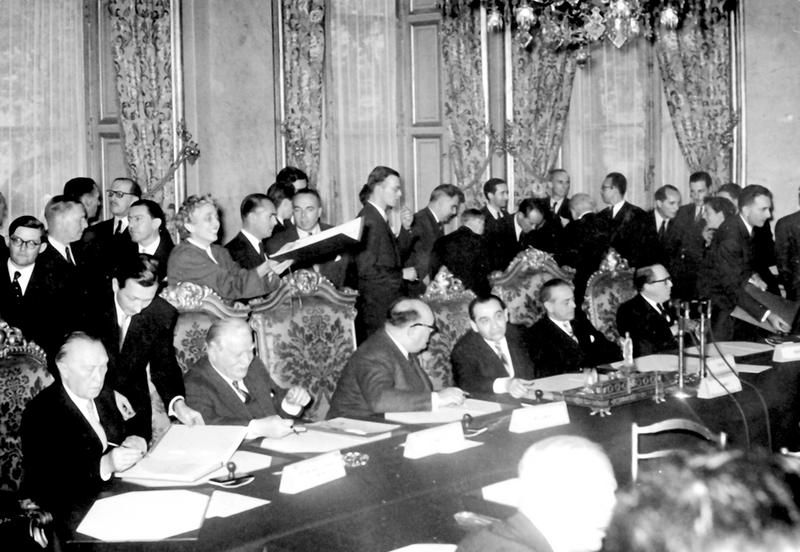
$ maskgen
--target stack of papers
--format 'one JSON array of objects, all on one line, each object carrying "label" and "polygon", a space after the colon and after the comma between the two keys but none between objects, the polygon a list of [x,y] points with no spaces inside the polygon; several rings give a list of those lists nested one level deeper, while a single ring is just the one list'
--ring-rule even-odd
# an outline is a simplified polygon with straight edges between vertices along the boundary
[{"label": "stack of papers", "polygon": [[328,431],[321,431],[309,429],[302,433],[293,433],[281,438],[266,438],[261,441],[260,446],[271,451],[290,454],[323,453],[361,445],[390,437],[391,433],[384,433],[367,436],[360,436],[342,433],[340,434]]},{"label": "stack of papers", "polygon": [[[235,471],[237,475],[248,474],[265,469],[270,467],[272,459],[270,455],[247,451],[237,450],[230,459],[236,466]],[[175,487],[181,486],[185,487],[205,484],[212,478],[221,478],[229,476],[227,468],[223,465],[210,473],[194,481],[183,481],[143,479],[124,477],[125,481],[131,483],[145,487],[152,488]],[[126,476],[123,472],[122,476]]]},{"label": "stack of papers", "polygon": [[340,434],[342,433],[360,436],[370,436],[390,432],[400,428],[398,424],[389,424],[359,420],[341,417],[313,423],[305,427],[319,431],[327,431]]},{"label": "stack of papers", "polygon": [[385,419],[405,424],[433,424],[448,423],[462,420],[464,414],[469,414],[473,417],[476,417],[501,411],[502,407],[499,403],[492,402],[473,399],[467,399],[461,406],[447,406],[434,411],[408,412],[390,412],[385,414]]}]

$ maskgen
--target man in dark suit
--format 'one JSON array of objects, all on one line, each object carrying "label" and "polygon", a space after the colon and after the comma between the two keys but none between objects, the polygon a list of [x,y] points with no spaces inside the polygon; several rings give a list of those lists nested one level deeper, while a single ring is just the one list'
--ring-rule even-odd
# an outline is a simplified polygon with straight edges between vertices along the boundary
[{"label": "man in dark suit", "polygon": [[431,267],[430,278],[434,278],[442,266],[446,266],[454,276],[460,280],[466,288],[471,290],[478,295],[487,295],[491,289],[488,279],[490,268],[490,254],[483,235],[485,226],[485,216],[482,211],[475,209],[466,209],[461,216],[462,226],[454,232],[440,238],[435,242],[431,259]]},{"label": "man in dark suit", "polygon": [[168,412],[186,425],[203,424],[201,416],[186,404],[182,372],[177,363],[173,343],[173,334],[178,312],[157,294],[159,288],[157,262],[152,256],[141,254],[128,259],[117,267],[112,283],[112,294],[108,294],[94,305],[88,307],[81,327],[100,337],[109,356],[107,385],[113,389],[130,431],[149,440],[152,434],[152,411],[148,380],[148,373]]},{"label": "man in dark suit", "polygon": [[500,223],[493,235],[487,237],[487,241],[494,258],[493,270],[505,270],[518,253],[531,246],[550,252],[556,251],[552,240],[552,226],[548,226],[546,219],[548,212],[546,201],[536,198],[526,198],[520,204],[517,212],[506,216]]},{"label": "man in dark suit", "polygon": [[[269,255],[273,255],[289,243],[314,235],[331,228],[331,225],[325,223],[320,220],[323,211],[321,199],[318,192],[311,188],[304,188],[297,191],[292,199],[294,224],[287,227],[285,231],[266,240],[266,250]],[[321,274],[338,288],[343,286],[351,257],[345,250],[320,257],[301,260],[292,265],[292,270],[308,269],[317,271]]]},{"label": "man in dark suit", "polygon": [[69,335],[57,354],[56,361],[61,378],[40,393],[28,403],[23,415],[22,426],[23,478],[20,495],[32,499],[45,509],[53,513],[57,522],[68,522],[67,516],[74,507],[88,506],[112,475],[127,469],[136,463],[146,450],[146,442],[142,437],[127,433],[110,388],[104,386],[107,358],[103,345],[97,340],[80,331]]},{"label": "man in dark suit", "polygon": [[86,177],[75,177],[66,182],[63,189],[63,194],[70,197],[77,199],[83,204],[87,215],[87,223],[91,225],[98,221],[100,213],[100,190],[97,184],[92,178]]},{"label": "man in dark suit", "polygon": [[777,262],[780,277],[786,291],[786,297],[790,300],[797,300],[800,295],[800,210],[778,219],[775,228],[775,246]]},{"label": "man in dark suit", "polygon": [[697,298],[697,276],[703,261],[705,248],[705,241],[703,235],[703,230],[705,226],[704,215],[705,208],[704,204],[705,198],[710,196],[712,189],[712,180],[710,175],[702,170],[691,174],[689,181],[691,203],[680,207],[672,224],[674,231],[676,247],[672,260],[669,266],[674,282],[673,296],[687,300]]},{"label": "man in dark suit", "polygon": [[508,312],[505,304],[498,296],[491,295],[473,299],[469,306],[470,330],[455,343],[451,355],[455,385],[468,392],[483,393],[507,393],[516,398],[524,397],[532,387],[531,381],[534,377],[534,366],[527,341],[522,328],[508,322]]},{"label": "man in dark suit", "polygon": [[165,228],[166,218],[159,204],[151,200],[142,199],[131,204],[128,215],[129,224],[128,228],[133,246],[127,250],[126,257],[130,258],[138,254],[145,254],[152,255],[158,262],[158,276],[159,282],[164,282],[166,278],[167,264],[170,253],[174,247],[174,242]]},{"label": "man in dark suit", "polygon": [[545,306],[546,314],[531,327],[531,344],[537,377],[542,377],[579,370],[585,367],[591,367],[621,359],[620,349],[605,338],[603,334],[594,328],[585,317],[576,317],[576,309],[572,286],[566,281],[559,279],[552,279],[544,283],[539,294],[540,302]]},{"label": "man in dark suit", "polygon": [[444,226],[457,215],[463,194],[457,186],[450,184],[441,184],[432,191],[428,205],[414,215],[411,231],[408,257],[404,263],[406,267],[413,267],[416,271],[418,280],[408,285],[408,296],[418,296],[423,294],[430,279],[430,259],[432,250],[436,240],[444,236]]},{"label": "man in dark suit", "polygon": [[292,199],[296,190],[292,182],[279,181],[272,184],[268,189],[266,194],[275,207],[277,220],[272,236],[277,235],[287,229],[292,223],[291,219],[292,213]]},{"label": "man in dark suit", "polygon": [[401,299],[390,306],[384,328],[371,336],[353,353],[341,375],[331,400],[331,407],[327,417],[366,417],[387,412],[404,411],[423,411],[444,406],[463,403],[465,397],[462,389],[451,387],[434,392],[429,378],[418,362],[416,355],[426,348],[431,335],[436,331],[433,314],[428,305],[417,299]]},{"label": "man in dark suit", "polygon": [[572,219],[569,194],[571,184],[570,177],[566,170],[559,168],[549,170],[548,176],[549,184],[548,189],[548,193],[550,200],[550,209],[554,216],[554,222],[560,227],[565,227]]},{"label": "man in dark suit", "polygon": [[[615,493],[617,486],[613,468],[608,457],[600,446],[582,437],[567,435],[557,435],[540,440],[528,448],[519,464],[519,476],[514,488],[519,498],[518,509],[511,517],[470,533],[459,544],[457,552],[551,552],[555,550],[587,552],[600,550],[616,502]],[[576,495],[581,497],[577,513],[575,502]]]},{"label": "man in dark suit", "polygon": [[188,374],[186,380],[187,399],[200,411],[207,423],[227,425],[248,425],[247,438],[269,437],[279,438],[292,433],[293,417],[299,417],[312,398],[306,390],[298,386],[293,387],[287,391],[280,388],[271,379],[266,367],[253,353],[254,346],[251,328],[245,320],[232,318],[216,320],[209,329],[206,337],[207,354]]},{"label": "man in dark suit", "polygon": [[508,215],[507,209],[509,198],[508,186],[505,180],[498,178],[491,178],[484,183],[483,190],[486,201],[486,203],[482,209],[485,217],[485,231],[484,235],[489,239],[493,239],[494,234],[499,229],[501,221]]},{"label": "man in dark suit", "polygon": [[720,341],[734,338],[734,323],[730,315],[737,305],[758,320],[768,321],[776,331],[784,333],[790,331],[791,327],[785,320],[762,305],[747,292],[746,285],[750,283],[766,291],[766,284],[758,275],[754,264],[753,229],[762,226],[771,217],[772,195],[768,189],[758,185],[751,185],[744,188],[739,198],[739,214],[725,220],[714,235],[709,253],[706,257],[700,277],[699,287],[702,295],[712,300],[712,328],[715,339]]},{"label": "man in dark suit", "polygon": [[666,184],[655,191],[655,208],[645,213],[639,220],[639,229],[636,235],[638,246],[634,248],[632,256],[629,260],[630,266],[634,267],[647,266],[658,263],[669,266],[677,248],[677,233],[674,223],[674,219],[680,206],[681,198],[680,193],[674,186]]},{"label": "man in dark suit", "polygon": [[308,189],[308,175],[302,170],[296,167],[290,166],[285,166],[276,174],[276,182],[283,184],[290,184],[296,192],[302,189]]},{"label": "man in dark suit", "polygon": [[612,172],[606,176],[601,186],[601,195],[604,202],[608,206],[600,212],[600,216],[609,228],[610,232],[610,244],[624,259],[629,260],[634,257],[637,243],[637,235],[640,218],[644,215],[644,210],[626,201],[625,196],[627,189],[627,178],[620,173]]},{"label": "man in dark suit", "polygon": [[264,241],[271,236],[274,228],[278,221],[276,215],[275,207],[265,194],[254,193],[246,196],[240,206],[242,225],[240,232],[230,241],[225,246],[233,259],[239,266],[245,269],[253,269],[264,263],[267,259]]},{"label": "man in dark suit", "polygon": [[357,275],[357,289],[359,293],[356,306],[358,313],[356,320],[356,331],[359,344],[382,327],[388,307],[405,292],[405,281],[416,281],[419,276],[414,267],[402,268],[401,251],[410,241],[409,232],[413,219],[408,212],[396,237],[387,220],[387,210],[396,206],[402,195],[399,173],[391,168],[379,166],[372,170],[360,194],[365,198],[363,207],[357,216],[363,217],[363,229],[361,243],[354,250]]},{"label": "man in dark suit", "polygon": [[594,212],[596,202],[586,193],[576,193],[570,201],[570,207],[573,217],[562,233],[560,250],[556,255],[556,259],[559,265],[573,267],[576,271],[573,281],[576,305],[580,306],[584,298],[587,283],[592,274],[599,269],[600,264],[610,245],[610,240],[608,228],[602,218]]},{"label": "man in dark suit", "polygon": [[627,333],[633,341],[633,356],[639,357],[677,348],[676,336],[678,332],[677,322],[668,304],[671,296],[672,282],[668,271],[663,265],[658,264],[639,268],[634,272],[634,285],[638,292],[636,296],[621,305],[618,310],[616,320],[618,333],[624,337]]}]

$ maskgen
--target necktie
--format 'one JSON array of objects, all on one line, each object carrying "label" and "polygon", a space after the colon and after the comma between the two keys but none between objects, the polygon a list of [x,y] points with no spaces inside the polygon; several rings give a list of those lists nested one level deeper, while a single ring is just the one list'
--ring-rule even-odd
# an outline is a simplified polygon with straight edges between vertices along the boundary
[{"label": "necktie", "polygon": [[12,284],[12,286],[16,300],[21,300],[23,297],[21,286],[19,282],[19,278],[21,277],[21,273],[19,271],[15,271]]},{"label": "necktie", "polygon": [[571,325],[569,322],[563,322],[563,327],[566,332],[570,338],[571,337],[576,343],[580,343],[579,342],[576,335],[575,335]]},{"label": "necktie", "polygon": [[428,391],[433,389],[431,382],[426,372],[421,368],[415,355],[411,354],[413,355],[409,355],[409,363],[411,364],[412,368],[417,374]]},{"label": "necktie", "polygon": [[499,342],[495,342],[494,346],[495,350],[503,365],[503,366],[508,374],[513,377],[513,372],[511,371],[509,361],[502,348]]},{"label": "necktie", "polygon": [[258,250],[260,257],[264,260],[268,259],[265,253],[263,242],[259,242]]},{"label": "necktie", "polygon": [[663,242],[665,237],[666,231],[666,220],[662,220],[661,224],[658,230],[658,241]]},{"label": "necktie", "polygon": [[131,317],[127,315],[123,314],[123,317],[119,325],[120,330],[119,335],[119,348],[121,351],[125,338],[127,332],[130,324]]},{"label": "necktie", "polygon": [[657,308],[662,317],[666,319],[668,321],[666,322],[671,322],[671,319],[669,315],[664,308],[660,303],[657,303]]},{"label": "necktie", "polygon": [[117,225],[115,231],[115,235],[118,235],[122,233],[122,220],[118,220]]},{"label": "necktie", "polygon": [[107,449],[108,443],[106,434],[100,422],[100,418],[93,400],[87,400],[87,410],[89,417],[88,421],[100,440],[103,446],[103,450]]},{"label": "necktie", "polygon": [[247,390],[244,387],[241,381],[237,380],[233,380],[233,386],[237,392],[244,403],[247,404],[251,401],[251,396]]},{"label": "necktie", "polygon": [[65,248],[66,254],[66,258],[69,264],[73,265],[74,266],[75,264],[74,259],[71,253],[71,249],[69,245],[68,244]]}]

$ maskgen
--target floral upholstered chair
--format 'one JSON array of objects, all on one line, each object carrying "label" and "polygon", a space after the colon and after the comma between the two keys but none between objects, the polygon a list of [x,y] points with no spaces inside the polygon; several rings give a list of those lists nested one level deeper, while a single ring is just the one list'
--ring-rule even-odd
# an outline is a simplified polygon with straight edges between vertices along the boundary
[{"label": "floral upholstered chair", "polygon": [[[178,364],[185,375],[205,354],[206,349],[205,338],[208,330],[214,320],[233,317],[247,319],[250,313],[250,307],[237,303],[233,305],[227,303],[208,287],[188,282],[183,282],[176,285],[170,285],[161,292],[161,297],[175,307],[179,312],[173,336],[173,343]],[[153,435],[155,440],[168,427],[169,422],[163,402],[150,381],[149,384],[153,415]]]},{"label": "floral upholstered chair", "polygon": [[472,291],[465,289],[461,281],[453,276],[446,267],[442,267],[435,278],[428,286],[422,298],[432,309],[439,332],[432,335],[427,348],[419,357],[421,367],[425,370],[432,382],[434,389],[439,389],[453,385],[452,370],[450,355],[455,344],[470,328],[468,306],[475,295]]},{"label": "floral upholstered chair", "polygon": [[356,347],[354,324],[356,314],[355,303],[357,292],[347,288],[337,290],[334,285],[316,271],[300,270],[283,278],[280,287],[265,300],[250,302],[253,309],[250,323],[256,335],[257,352],[277,384],[285,388],[298,385],[307,389],[314,399],[305,413],[306,417],[316,420],[323,420],[329,408],[330,400],[342,370]]},{"label": "floral upholstered chair", "polygon": [[545,282],[554,278],[558,278],[571,282],[574,276],[574,270],[569,267],[560,267],[551,254],[532,248],[528,248],[517,255],[504,272],[495,271],[489,277],[493,293],[503,299],[509,309],[509,320],[513,323],[531,327],[544,313],[544,308],[538,298],[539,291]]},{"label": "floral upholstered chair", "polygon": [[629,267],[627,261],[618,254],[614,249],[610,248],[603,259],[598,270],[588,280],[583,308],[591,323],[610,340],[616,343],[620,337],[616,328],[616,314],[620,305],[633,297],[636,293],[633,282],[633,276],[634,270]]},{"label": "floral upholstered chair", "polygon": [[22,476],[21,427],[22,414],[28,401],[53,382],[53,378],[48,371],[44,351],[34,343],[25,341],[20,330],[0,321],[0,394],[0,491],[16,491]]}]

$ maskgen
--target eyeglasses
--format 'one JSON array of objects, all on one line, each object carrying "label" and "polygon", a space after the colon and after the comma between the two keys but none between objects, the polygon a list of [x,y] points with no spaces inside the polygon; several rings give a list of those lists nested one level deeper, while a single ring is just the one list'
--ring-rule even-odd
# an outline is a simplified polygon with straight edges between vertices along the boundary
[{"label": "eyeglasses", "polygon": [[13,245],[19,248],[23,248],[32,249],[37,248],[41,245],[42,241],[30,240],[24,240],[15,236],[11,236],[10,241]]},{"label": "eyeglasses", "polygon": [[437,333],[439,332],[439,328],[438,327],[435,323],[432,325],[421,323],[415,323],[411,325],[412,329],[414,327],[424,327],[428,329],[433,333]]},{"label": "eyeglasses", "polygon": [[662,283],[668,283],[666,282],[672,283],[672,281],[671,277],[666,277],[666,278],[655,280],[648,283],[653,284]]},{"label": "eyeglasses", "polygon": [[118,199],[122,199],[124,196],[129,195],[136,196],[136,194],[129,192],[125,192],[113,190],[108,190],[106,195],[110,198],[115,197]]}]

